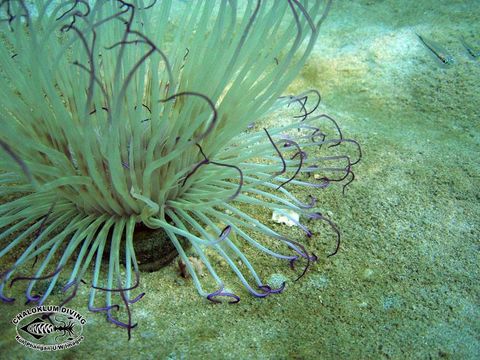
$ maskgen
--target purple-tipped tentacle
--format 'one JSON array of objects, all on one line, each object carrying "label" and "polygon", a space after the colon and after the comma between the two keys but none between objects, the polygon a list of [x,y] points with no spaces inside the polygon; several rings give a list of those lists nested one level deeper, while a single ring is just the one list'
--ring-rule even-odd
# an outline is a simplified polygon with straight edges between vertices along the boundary
[{"label": "purple-tipped tentacle", "polygon": [[[341,130],[338,124],[334,118],[326,114],[321,114],[317,116],[316,116],[310,120],[315,120],[324,118],[325,119],[329,120],[334,126],[338,134],[339,139],[337,140],[331,145],[328,147],[334,147],[339,145],[343,139],[343,135]],[[320,146],[323,144],[319,144]]]},{"label": "purple-tipped tentacle", "polygon": [[349,179],[347,183],[344,184],[342,188],[342,194],[345,195],[345,191],[347,186],[354,181],[355,177],[355,173],[354,175],[353,171],[349,171],[349,174],[351,174],[351,179]]},{"label": "purple-tipped tentacle", "polygon": [[329,257],[334,256],[338,251],[340,247],[341,239],[340,231],[339,230],[335,223],[334,223],[329,219],[325,217],[324,217],[321,213],[317,212],[315,213],[311,213],[306,215],[311,219],[317,220],[321,220],[329,224],[336,234],[337,238],[336,246],[333,252],[326,256]]},{"label": "purple-tipped tentacle", "polygon": [[307,205],[306,208],[311,208],[315,207],[315,206],[317,202],[317,198],[314,196],[310,194],[308,196],[310,199],[310,204]]},{"label": "purple-tipped tentacle", "polygon": [[230,233],[232,228],[231,225],[227,225],[221,232],[219,237],[218,240],[215,241],[214,244],[218,243],[227,239]]},{"label": "purple-tipped tentacle", "polygon": [[[322,132],[320,128],[315,126],[309,125],[302,123],[303,124],[299,124],[298,129],[313,130],[310,134],[306,135],[298,136],[297,139],[308,139],[312,142],[315,142],[315,136],[317,136],[321,137],[322,141],[324,141],[327,135],[326,134]],[[319,147],[321,148],[321,144]]]},{"label": "purple-tipped tentacle", "polygon": [[[297,278],[297,279],[294,280],[297,281],[305,275],[310,265],[310,262],[314,262],[318,260],[318,257],[314,254],[312,252],[312,255],[307,257],[307,263],[302,272]],[[294,264],[296,260],[298,260],[299,257],[295,258],[297,259],[293,259],[290,261],[290,265],[291,269],[293,269],[295,268]]]},{"label": "purple-tipped tentacle", "polygon": [[289,264],[291,269],[294,270],[295,266],[295,261],[297,261],[299,257],[297,254],[296,256],[294,256],[291,260],[290,258]]},{"label": "purple-tipped tentacle", "polygon": [[[292,249],[296,252],[303,258],[307,259],[307,264],[306,264],[304,269],[301,274],[297,278],[295,281],[297,281],[301,278],[306,274],[306,272],[310,266],[311,262],[314,262],[318,260],[318,258],[315,254],[309,255],[309,254],[305,247],[300,243],[290,239],[284,238],[280,240],[282,240],[288,244],[289,244]],[[289,263],[291,268],[294,269],[295,260],[296,262],[299,258],[299,256],[294,257],[296,258],[291,259]]]},{"label": "purple-tipped tentacle", "polygon": [[137,40],[125,41],[121,41],[117,42],[110,46],[104,46],[105,51],[106,50],[109,50],[113,49],[118,46],[123,45],[134,44],[136,45],[140,43],[141,44],[149,44],[147,41],[143,40],[135,39]]},{"label": "purple-tipped tentacle", "polygon": [[258,244],[252,243],[251,238],[244,232],[236,226],[234,225],[235,228],[238,234],[253,246],[261,250],[262,251],[267,253],[277,259],[284,260],[288,260],[288,261],[292,260],[295,256],[292,256],[279,254],[273,251],[272,250]]},{"label": "purple-tipped tentacle", "polygon": [[26,164],[11,148],[7,143],[0,139],[0,147],[18,164],[22,170],[22,171],[31,184],[34,180],[32,175],[29,169]]},{"label": "purple-tipped tentacle", "polygon": [[5,303],[13,303],[15,300],[15,298],[11,298],[4,295],[3,292],[3,286],[5,284],[0,285],[0,300]]},{"label": "purple-tipped tentacle", "polygon": [[360,162],[361,159],[363,155],[360,144],[355,140],[351,139],[348,139],[341,138],[337,139],[330,139],[322,141],[311,142],[309,145],[319,145],[332,143],[334,143],[328,147],[331,147],[336,146],[342,143],[349,143],[354,144],[357,148],[358,154],[357,158],[353,161],[349,162],[351,166],[355,165]]},{"label": "purple-tipped tentacle", "polygon": [[224,241],[225,240],[227,239],[231,231],[232,227],[231,225],[227,225],[221,232],[217,240],[211,241],[212,242],[208,242],[208,246],[212,246]]},{"label": "purple-tipped tentacle", "polygon": [[27,290],[26,293],[26,297],[27,299],[26,304],[34,303],[35,302],[39,302],[40,298],[41,300],[41,295],[31,295],[29,290]]},{"label": "purple-tipped tentacle", "polygon": [[131,337],[130,334],[130,330],[136,327],[138,323],[136,323],[132,325],[131,320],[131,314],[130,309],[128,305],[128,300],[123,296],[122,295],[122,300],[123,300],[126,306],[128,315],[128,322],[126,323],[118,320],[114,318],[111,312],[112,308],[106,310],[107,316],[107,321],[108,321],[120,327],[128,329],[128,333],[129,341]]},{"label": "purple-tipped tentacle", "polygon": [[127,309],[128,317],[128,322],[126,323],[115,319],[111,313],[111,309],[107,310],[107,320],[117,326],[127,329],[128,335],[128,340],[132,339],[131,338],[131,330],[137,326],[138,324],[136,323],[132,325],[131,320],[131,314],[130,310],[128,306],[128,302],[124,297],[124,301]]},{"label": "purple-tipped tentacle", "polygon": [[[76,17],[85,17],[89,15],[91,10],[90,6],[86,1],[82,0],[75,0],[75,2],[71,8],[56,18],[55,20],[58,21],[60,20],[67,15],[72,17],[71,23],[66,27],[71,28],[76,21]],[[78,4],[82,4],[87,7],[85,13],[80,12],[82,11],[77,10],[70,14],[68,14],[78,6]]]},{"label": "purple-tipped tentacle", "polygon": [[207,297],[208,300],[214,303],[221,303],[221,301],[216,299],[215,298],[215,297],[222,296],[229,297],[234,299],[233,301],[229,301],[230,304],[238,303],[240,301],[240,297],[236,295],[233,293],[226,292],[224,291],[224,287],[222,284],[221,288],[212,293],[208,294]]},{"label": "purple-tipped tentacle", "polygon": [[9,269],[1,273],[0,274],[0,300],[6,303],[13,303],[15,300],[15,298],[10,298],[4,295],[3,293],[3,289],[6,283],[8,277],[14,270],[13,266],[12,268]]},{"label": "purple-tipped tentacle", "polygon": [[133,304],[139,301],[139,300],[143,298],[143,296],[147,293],[143,292],[142,292],[133,299],[127,299],[127,301],[131,304]]},{"label": "purple-tipped tentacle", "polygon": [[64,300],[61,302],[59,306],[62,307],[64,306],[73,299],[76,295],[79,285],[79,284],[76,280],[72,280],[74,281],[69,282],[62,288],[62,292],[66,292],[67,290],[73,286],[73,290],[71,294]]},{"label": "purple-tipped tentacle", "polygon": [[196,145],[199,149],[204,159],[195,165],[193,169],[187,174],[182,183],[182,187],[184,186],[189,177],[191,177],[201,166],[210,164],[222,167],[226,167],[234,169],[238,171],[240,176],[240,179],[238,187],[234,194],[233,194],[225,201],[230,201],[236,198],[240,193],[244,182],[243,177],[243,173],[239,167],[235,165],[228,164],[211,161],[204,152],[201,146],[197,143]]},{"label": "purple-tipped tentacle", "polygon": [[70,281],[72,282],[67,282],[62,289],[62,292],[66,292],[71,286],[76,285],[77,285],[77,281],[75,280]]},{"label": "purple-tipped tentacle", "polygon": [[107,321],[108,321],[120,327],[128,329],[132,329],[137,326],[137,323],[136,323],[132,325],[131,324],[120,321],[114,318],[110,311],[107,311]]},{"label": "purple-tipped tentacle", "polygon": [[[321,95],[319,91],[315,89],[311,89],[302,94],[301,93],[302,97],[301,99],[305,99],[303,103],[299,102],[302,104],[302,110],[304,111],[304,115],[299,115],[293,117],[295,118],[303,118],[299,121],[303,121],[306,120],[308,116],[315,112],[316,110],[319,106],[321,102]],[[308,99],[308,95],[306,94],[309,94],[312,93],[316,95],[318,99],[317,99],[316,103],[313,108],[309,111],[307,111],[306,106]]]},{"label": "purple-tipped tentacle", "polygon": [[[299,200],[287,190],[283,188],[279,190],[284,194],[290,199],[299,207],[303,209],[310,209],[316,206],[317,198],[310,194],[309,193],[308,198],[311,200],[308,204]],[[272,184],[268,185],[274,186],[276,186]]]},{"label": "purple-tipped tentacle", "polygon": [[286,285],[286,282],[282,282],[281,286],[279,288],[273,289],[271,286],[267,285],[260,285],[259,288],[264,291],[270,293],[268,294],[272,294],[281,293],[284,289]]},{"label": "purple-tipped tentacle", "polygon": [[71,14],[71,16],[88,16],[91,10],[89,5],[86,1],[82,0],[75,0],[75,1],[72,7],[63,13],[54,20],[58,20],[57,21],[61,19],[70,12],[76,8],[79,4],[82,4],[87,7],[85,8],[87,9],[85,13],[84,14],[78,11],[74,12],[76,13]]},{"label": "purple-tipped tentacle", "polygon": [[309,193],[308,197],[310,201],[309,203],[306,203],[299,200],[294,196],[290,194],[289,198],[300,208],[303,209],[311,209],[315,207],[317,202],[317,198],[314,196],[310,194]]},{"label": "purple-tipped tentacle", "polygon": [[[129,301],[126,296],[124,292],[120,292],[121,296],[127,310],[128,319],[128,323],[126,323],[127,327],[126,326],[128,333],[128,340],[132,339],[131,338],[131,330],[137,326],[137,323],[136,323],[132,325],[132,318],[131,311],[129,305]],[[120,277],[119,275],[118,280],[119,285],[121,285],[121,282]],[[107,318],[109,313],[107,311]]]},{"label": "purple-tipped tentacle", "polygon": [[243,284],[252,296],[259,298],[264,298],[270,295],[271,293],[271,288],[269,287],[265,287],[264,285],[260,286],[257,287],[264,292],[261,293],[256,291],[243,279],[241,279],[242,284]]},{"label": "purple-tipped tentacle", "polygon": [[298,143],[292,140],[285,140],[287,144],[293,145],[298,149],[297,153],[295,153],[291,159],[294,159],[299,153],[300,157],[299,165],[298,167],[294,173],[290,178],[279,185],[277,189],[284,187],[284,185],[288,184],[290,182],[295,179],[295,178],[301,170],[303,164],[304,156],[305,153],[302,151]]},{"label": "purple-tipped tentacle", "polygon": [[97,287],[92,284],[91,288],[103,291],[110,292],[120,292],[120,295],[125,305],[127,311],[128,319],[127,323],[120,321],[114,318],[110,311],[116,308],[117,312],[120,308],[119,305],[113,305],[102,308],[92,308],[89,306],[89,311],[106,311],[107,315],[107,321],[108,321],[120,327],[127,329],[128,333],[128,339],[131,340],[131,330],[138,325],[136,324],[132,325],[131,318],[131,313],[129,305],[134,303],[140,300],[146,293],[142,293],[132,300],[128,299],[124,291],[132,290],[138,287],[139,283],[139,276],[138,271],[135,271],[136,277],[136,282],[134,286],[127,288],[122,288],[121,280],[119,275],[118,282],[118,288],[114,289],[110,289],[101,287]]},{"label": "purple-tipped tentacle", "polygon": [[5,303],[13,303],[15,300],[15,298],[10,298],[3,295],[1,291],[0,292],[0,300]]},{"label": "purple-tipped tentacle", "polygon": [[135,271],[135,277],[136,279],[135,284],[127,288],[122,288],[122,287],[110,289],[108,288],[96,286],[92,284],[91,283],[91,288],[98,290],[101,290],[107,292],[123,292],[132,290],[136,289],[139,285],[140,281],[140,276],[138,271]]},{"label": "purple-tipped tentacle", "polygon": [[212,131],[216,124],[217,120],[217,110],[215,105],[209,97],[203,94],[196,92],[188,91],[177,93],[165,99],[158,100],[163,103],[173,100],[178,97],[185,96],[194,96],[199,97],[207,102],[212,110],[213,115],[209,125],[205,132],[199,135],[194,141],[196,143],[203,139]]},{"label": "purple-tipped tentacle", "polygon": [[137,302],[141,299],[142,299],[145,294],[145,292],[141,293],[138,295],[133,299],[128,299],[128,298],[124,293],[124,292],[136,289],[139,285],[140,281],[140,276],[138,271],[135,271],[135,278],[136,276],[135,284],[127,288],[124,288],[120,287],[111,289],[103,287],[95,286],[93,284],[89,285],[94,289],[103,291],[108,292],[118,292],[121,294],[122,298],[125,297],[125,301],[129,303],[129,304],[133,304]]},{"label": "purple-tipped tentacle", "polygon": [[115,308],[115,309],[119,310],[120,307],[117,304],[111,305],[104,307],[98,307],[90,306],[90,304],[88,304],[88,310],[92,312],[107,312],[110,310]]},{"label": "purple-tipped tentacle", "polygon": [[18,276],[10,281],[10,287],[12,287],[14,283],[18,282],[16,281],[28,280],[32,281],[43,280],[51,278],[58,274],[63,269],[63,265],[61,266],[60,266],[53,272],[49,274],[42,276],[34,277],[36,276]]},{"label": "purple-tipped tentacle", "polygon": [[94,312],[106,312],[107,316],[107,321],[108,321],[120,327],[128,329],[128,339],[131,340],[131,330],[138,325],[136,324],[131,325],[131,312],[129,307],[129,303],[133,303],[137,301],[143,297],[143,293],[141,294],[131,301],[126,298],[125,294],[122,290],[120,293],[123,301],[126,307],[128,316],[128,323],[125,323],[114,318],[110,312],[114,309],[118,311],[120,308],[119,304],[110,305],[103,307],[98,308],[88,305],[89,311]]},{"label": "purple-tipped tentacle", "polygon": [[[19,276],[11,280],[9,287],[11,288],[15,282],[24,280],[33,281],[43,280],[51,278],[58,274],[62,269],[63,269],[64,265],[60,266],[53,272],[44,276],[36,277]],[[33,295],[33,297],[30,293],[31,290],[28,287],[26,291],[27,304],[31,303],[32,302],[37,302],[41,299],[41,295]]]},{"label": "purple-tipped tentacle", "polygon": [[182,187],[183,187],[188,179],[189,178],[197,171],[200,167],[209,163],[209,160],[205,158],[205,159],[196,164],[192,170],[187,174],[182,183]]},{"label": "purple-tipped tentacle", "polygon": [[308,159],[308,153],[304,151],[301,150],[301,151],[295,153],[291,158],[291,160],[295,159],[298,155],[300,155],[302,160],[304,160],[304,161]]},{"label": "purple-tipped tentacle", "polygon": [[298,227],[302,229],[309,238],[313,235],[311,231],[304,225],[291,216],[286,212],[282,212],[282,214],[288,218],[291,221]]},{"label": "purple-tipped tentacle", "polygon": [[[324,176],[317,180],[329,183],[332,182],[343,182],[351,173],[354,177],[352,169],[351,171],[352,164],[349,156],[343,155],[341,156],[334,156],[315,159],[315,161],[329,161],[343,159],[347,161],[347,165],[344,167],[326,167],[322,168],[317,165],[312,165],[311,167],[313,171],[333,172],[340,172],[344,174],[341,177],[335,178]],[[343,187],[343,190],[351,181],[350,179]]]},{"label": "purple-tipped tentacle", "polygon": [[[329,186],[330,184],[330,182],[325,178],[321,178],[322,183],[316,183],[305,181],[298,180],[294,179],[288,180],[290,181],[294,181],[293,184],[308,187],[319,189],[323,189]],[[283,179],[279,178],[278,180],[280,181],[284,181]]]},{"label": "purple-tipped tentacle", "polygon": [[243,179],[243,173],[240,168],[235,165],[227,164],[220,163],[211,161],[210,163],[213,165],[215,165],[223,167],[227,167],[232,168],[238,171],[240,176],[240,179],[238,187],[234,194],[233,194],[225,201],[230,201],[236,198],[240,193],[244,182]]},{"label": "purple-tipped tentacle", "polygon": [[286,172],[286,163],[284,158],[282,154],[274,142],[271,136],[266,128],[263,128],[263,129],[267,135],[268,138],[270,142],[279,156],[282,162],[282,169],[280,172],[276,172],[275,175],[277,176],[282,174]]}]

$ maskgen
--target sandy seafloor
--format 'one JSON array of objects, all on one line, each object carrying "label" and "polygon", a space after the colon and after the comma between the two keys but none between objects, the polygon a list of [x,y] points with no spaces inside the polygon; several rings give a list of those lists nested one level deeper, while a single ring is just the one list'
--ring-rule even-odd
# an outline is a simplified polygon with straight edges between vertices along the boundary
[{"label": "sandy seafloor", "polygon": [[[134,317],[139,324],[128,342],[125,331],[106,322],[103,316],[86,311],[86,290],[68,305],[88,317],[82,344],[66,352],[42,353],[26,349],[15,342],[15,329],[9,320],[24,308],[22,302],[1,307],[0,359],[60,358],[65,359],[103,358],[134,359],[434,359],[480,359],[479,227],[480,223],[480,59],[469,58],[458,39],[461,35],[480,46],[480,1],[347,0],[335,2],[313,54],[290,90],[317,88],[323,95],[322,109],[337,119],[346,135],[360,141],[365,156],[356,170],[356,180],[343,197],[338,186],[318,194],[321,206],[341,228],[343,241],[339,254],[329,259],[322,256],[301,281],[291,282],[295,275],[285,264],[270,270],[271,262],[263,261],[258,268],[262,274],[280,273],[290,279],[283,294],[263,299],[252,298],[240,287],[235,288],[243,300],[237,305],[214,305],[199,297],[190,281],[180,278],[175,263],[155,273],[142,274],[141,289],[148,294],[132,308]],[[416,37],[415,31],[440,43],[452,53],[456,62],[447,68],[440,67]],[[310,240],[310,246],[325,255],[328,251],[328,241],[321,238],[328,228],[310,224],[321,241],[321,246]],[[261,219],[268,220],[270,214],[258,214]],[[300,198],[307,193],[295,192]],[[53,295],[51,304],[58,302]]]}]

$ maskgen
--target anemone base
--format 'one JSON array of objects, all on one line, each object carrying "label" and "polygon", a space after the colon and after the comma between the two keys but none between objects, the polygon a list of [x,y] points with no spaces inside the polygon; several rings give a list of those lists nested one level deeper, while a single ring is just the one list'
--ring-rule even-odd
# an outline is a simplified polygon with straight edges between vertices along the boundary
[{"label": "anemone base", "polygon": [[[134,233],[133,238],[136,260],[137,258],[138,267],[141,272],[155,272],[168,265],[177,257],[178,253],[171,241],[163,229],[151,229],[142,224],[137,224]],[[120,262],[125,266],[125,250],[124,246],[120,246]],[[108,262],[109,256],[109,252],[106,248],[103,259]]]}]

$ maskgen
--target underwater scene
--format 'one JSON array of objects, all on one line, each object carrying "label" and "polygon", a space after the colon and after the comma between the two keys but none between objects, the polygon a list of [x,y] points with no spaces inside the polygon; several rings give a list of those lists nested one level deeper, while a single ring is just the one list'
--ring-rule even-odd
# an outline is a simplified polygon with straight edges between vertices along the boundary
[{"label": "underwater scene", "polygon": [[480,0],[0,0],[0,359],[480,359]]}]

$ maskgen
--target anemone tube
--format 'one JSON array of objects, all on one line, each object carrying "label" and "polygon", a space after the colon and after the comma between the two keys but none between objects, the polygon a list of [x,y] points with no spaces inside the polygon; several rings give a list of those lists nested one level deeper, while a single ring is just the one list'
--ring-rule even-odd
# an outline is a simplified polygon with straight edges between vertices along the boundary
[{"label": "anemone tube", "polygon": [[[326,114],[316,114],[320,96],[313,90],[297,96],[282,96],[282,92],[297,75],[317,40],[319,29],[330,7],[330,1],[197,1],[179,10],[175,1],[0,0],[0,122],[0,198],[0,259],[22,247],[22,253],[5,269],[0,269],[0,299],[10,303],[9,286],[26,283],[25,297],[28,303],[43,305],[58,282],[64,287],[64,305],[75,296],[80,285],[89,287],[88,309],[105,313],[109,321],[130,331],[133,327],[130,306],[145,295],[138,292],[140,276],[135,250],[135,227],[140,223],[152,229],[162,229],[176,248],[200,295],[208,300],[238,302],[241,298],[227,289],[211,254],[222,257],[251,295],[262,297],[281,292],[285,284],[276,289],[265,283],[242,250],[245,245],[292,265],[302,261],[305,270],[316,258],[304,245],[260,222],[243,205],[275,209],[294,210],[312,219],[327,221],[338,233],[337,252],[340,234],[333,223],[315,210],[317,198],[313,195],[304,203],[287,190],[301,185],[316,191],[335,181],[347,183],[353,179],[352,167],[361,159],[360,146],[353,140],[344,138],[336,122]],[[261,118],[287,108],[297,108],[293,123],[267,129],[246,129]],[[212,276],[203,281],[184,250],[185,242]],[[257,239],[267,237],[274,240],[267,245]],[[309,237],[313,233],[304,225],[299,224]],[[309,174],[324,174],[313,180]],[[306,100],[317,97],[313,106]],[[124,305],[127,314],[117,312]],[[120,247],[125,255],[121,262]]]}]

